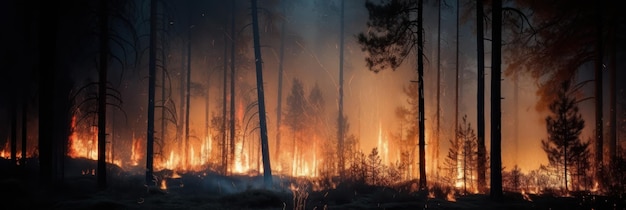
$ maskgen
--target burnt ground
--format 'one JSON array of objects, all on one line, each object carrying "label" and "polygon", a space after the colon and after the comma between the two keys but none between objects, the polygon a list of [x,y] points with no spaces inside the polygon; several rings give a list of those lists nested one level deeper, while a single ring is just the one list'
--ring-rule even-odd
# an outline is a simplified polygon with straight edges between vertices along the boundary
[{"label": "burnt ground", "polygon": [[7,168],[8,161],[0,158],[0,209],[220,209],[504,209],[508,210],[541,209],[626,209],[626,199],[620,196],[608,197],[583,193],[570,197],[559,197],[548,195],[529,195],[526,199],[519,193],[507,192],[501,201],[491,201],[487,195],[478,194],[470,195],[455,195],[456,201],[446,201],[448,191],[440,189],[431,190],[431,196],[422,192],[411,192],[411,182],[392,187],[369,186],[361,184],[349,184],[343,183],[326,190],[312,190],[326,184],[322,182],[313,182],[278,176],[274,177],[274,187],[269,190],[261,190],[262,176],[223,176],[208,172],[196,172],[173,177],[173,171],[162,171],[155,174],[166,181],[167,189],[163,190],[157,187],[146,187],[143,174],[126,172],[113,166],[109,168],[108,188],[104,190],[97,190],[96,177],[90,174],[82,175],[85,166],[95,166],[95,162],[88,160],[67,160],[65,179],[51,188],[44,188],[39,185],[37,167],[28,167],[20,169]]}]

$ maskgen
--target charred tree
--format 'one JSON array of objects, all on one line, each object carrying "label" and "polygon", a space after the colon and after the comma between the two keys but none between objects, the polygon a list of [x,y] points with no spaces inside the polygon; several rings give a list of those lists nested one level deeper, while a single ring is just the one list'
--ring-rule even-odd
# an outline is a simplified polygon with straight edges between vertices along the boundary
[{"label": "charred tree", "polygon": [[109,26],[108,15],[109,11],[108,4],[108,0],[100,0],[99,17],[99,29],[100,33],[99,40],[99,67],[98,96],[98,141],[97,139],[98,149],[97,180],[98,188],[103,189],[107,188],[106,157],[106,129],[107,83],[108,64],[109,54]]},{"label": "charred tree", "polygon": [[[227,89],[228,67],[228,53],[227,55],[228,49],[227,45],[228,41],[228,34],[224,31],[224,41],[223,64],[223,83],[222,106],[222,126],[220,130],[221,131],[222,149],[221,157],[222,161],[222,172],[224,175],[228,173],[229,162],[228,151],[228,145],[226,135],[227,103]],[[224,24],[224,29],[226,31],[226,21]]]},{"label": "charred tree", "polygon": [[231,37],[231,41],[230,72],[230,117],[229,115],[230,124],[229,129],[230,133],[229,138],[230,136],[230,153],[229,151],[230,158],[229,162],[234,163],[235,153],[235,73],[236,67],[235,69],[236,49],[235,51],[236,43],[236,39],[237,35],[235,32],[235,18],[236,0],[232,0],[231,7],[231,33],[230,31]]},{"label": "charred tree", "polygon": [[254,46],[256,73],[257,90],[258,106],[259,111],[258,111],[260,123],[260,130],[261,144],[264,179],[264,184],[266,189],[270,189],[272,185],[272,176],[269,153],[268,137],[267,133],[266,118],[263,83],[262,70],[263,65],[261,55],[259,32],[258,18],[257,11],[257,0],[251,0],[252,19]]},{"label": "charred tree", "polygon": [[502,178],[501,147],[501,67],[502,23],[502,0],[494,0],[492,7],[492,24],[493,28],[492,35],[492,63],[491,67],[492,71],[491,86],[491,143],[490,147],[491,152],[490,173],[491,173],[490,180],[490,197],[495,200],[501,199],[503,194],[502,189]]},{"label": "charred tree", "polygon": [[12,95],[11,100],[12,98],[11,105],[11,115],[10,119],[11,123],[11,131],[10,150],[10,161],[12,170],[17,168],[17,114],[18,111],[17,106],[17,94],[15,93],[10,94]]},{"label": "charred tree", "polygon": [[344,144],[344,140],[345,134],[343,122],[344,115],[343,110],[343,98],[344,96],[343,91],[343,87],[344,47],[344,21],[345,0],[341,0],[340,28],[340,33],[339,37],[340,41],[339,45],[339,85],[338,116],[338,131],[337,135],[338,139],[338,150],[337,148],[338,156],[338,169],[340,178],[343,179],[345,175],[345,163]]},{"label": "charred tree", "polygon": [[[191,36],[191,31],[193,27],[191,24],[191,12],[189,12],[188,23],[190,24],[187,30],[187,50],[186,71],[187,69],[186,76],[185,101],[185,130],[183,146],[183,155],[184,153],[183,162],[183,168],[187,168],[189,163],[189,135],[190,124],[189,126],[190,121],[189,117],[190,109],[191,85],[191,41],[192,43]],[[191,5],[188,5],[189,9],[191,9]]]},{"label": "charred tree", "polygon": [[39,35],[39,62],[38,66],[39,100],[39,142],[40,184],[45,187],[51,187],[58,186],[62,180],[63,176],[61,169],[63,156],[63,136],[58,134],[64,131],[65,127],[63,124],[63,92],[66,84],[61,78],[62,72],[57,65],[57,34],[59,27],[59,1],[41,1],[39,11],[39,29],[41,33]]},{"label": "charred tree", "polygon": [[439,153],[440,131],[441,119],[441,18],[441,6],[442,0],[437,1],[438,11],[438,21],[437,26],[438,30],[437,35],[437,61],[436,63],[437,67],[436,86],[437,84],[436,97],[436,117],[435,146],[435,158],[437,162],[432,166],[436,166],[435,168],[437,176],[436,178],[439,179],[439,168],[438,170],[439,165],[438,161]]},{"label": "charred tree", "polygon": [[21,146],[21,153],[20,166],[25,167],[27,155],[27,141],[28,133],[27,129],[28,125],[27,121],[28,117],[27,112],[28,114],[28,104],[25,98],[22,103],[21,123],[21,139],[22,137]]},{"label": "charred tree", "polygon": [[153,167],[154,149],[154,125],[155,97],[156,73],[156,62],[157,20],[157,4],[156,0],[150,0],[150,19],[149,56],[148,77],[149,81],[148,104],[148,111],[147,140],[146,165],[146,185],[155,187],[156,183],[153,178],[153,173],[154,165]]},{"label": "charred tree", "polygon": [[602,70],[604,69],[603,58],[604,54],[603,37],[603,0],[600,3],[596,4],[597,8],[596,21],[595,19],[596,27],[595,54],[594,61],[594,84],[595,118],[595,167],[596,171],[595,176],[597,182],[603,175],[604,165],[603,156],[604,152],[603,147],[603,109],[603,77]]},{"label": "charred tree", "polygon": [[484,98],[485,87],[484,86],[484,75],[485,77],[484,68],[484,29],[483,20],[484,16],[483,7],[483,0],[477,0],[476,9],[477,38],[477,78],[477,143],[478,147],[477,168],[477,176],[478,188],[480,192],[484,192],[486,184],[486,157],[485,134],[485,121]]}]

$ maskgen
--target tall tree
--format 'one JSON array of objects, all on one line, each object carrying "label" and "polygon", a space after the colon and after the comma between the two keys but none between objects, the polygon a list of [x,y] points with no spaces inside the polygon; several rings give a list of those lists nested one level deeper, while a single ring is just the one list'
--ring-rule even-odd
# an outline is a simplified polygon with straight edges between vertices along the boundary
[{"label": "tall tree", "polygon": [[467,122],[467,117],[466,115],[462,117],[462,124],[460,125],[456,135],[460,148],[460,159],[462,159],[462,171],[463,187],[464,193],[467,193],[467,185],[469,184],[472,189],[474,184],[474,180],[473,171],[475,170],[474,166],[476,165],[477,159],[477,139],[476,135],[469,122]]},{"label": "tall tree", "polygon": [[438,10],[438,21],[437,26],[438,30],[437,35],[437,63],[436,61],[437,69],[437,73],[436,82],[437,86],[436,95],[436,116],[435,147],[435,158],[432,158],[437,161],[434,168],[437,172],[437,179],[439,179],[439,162],[438,164],[439,156],[439,148],[440,136],[441,114],[441,21],[442,17],[441,12],[441,8],[442,0],[437,0]]},{"label": "tall tree", "polygon": [[99,55],[99,70],[98,93],[98,138],[97,142],[98,146],[98,155],[97,174],[98,186],[101,190],[107,187],[106,164],[106,109],[107,103],[106,99],[107,95],[107,80],[109,49],[108,43],[109,41],[109,24],[108,17],[109,15],[108,0],[100,0],[98,19],[99,17],[99,29],[100,33],[99,40],[99,46],[100,50]]},{"label": "tall tree", "polygon": [[231,0],[231,30],[230,34],[231,38],[231,42],[230,71],[230,117],[229,115],[230,124],[229,129],[230,133],[229,138],[230,136],[230,153],[229,151],[230,158],[229,162],[233,163],[235,156],[235,71],[235,67],[236,49],[235,51],[236,43],[236,37],[238,36],[235,31],[235,27],[236,23],[235,24],[236,8],[236,0]]},{"label": "tall tree", "polygon": [[[227,80],[228,62],[227,55],[228,49],[227,44],[229,39],[227,34],[224,30],[223,36],[224,40],[223,63],[223,80],[222,84],[223,86],[222,92],[223,90],[222,97],[222,116],[221,120],[222,120],[220,132],[221,132],[222,150],[221,157],[222,161],[222,173],[225,175],[228,171],[229,164],[228,151],[228,145],[226,137],[226,117],[227,110],[226,112],[227,104]],[[226,28],[226,20],[223,27]]]},{"label": "tall tree", "polygon": [[604,118],[603,113],[603,75],[602,71],[604,67],[603,60],[604,53],[603,38],[603,20],[604,0],[596,4],[595,22],[596,26],[595,45],[594,68],[594,84],[595,118],[595,141],[595,164],[596,171],[595,176],[598,180],[603,175],[604,165],[603,156],[604,154],[603,145],[604,137],[603,128],[604,124],[603,119]]},{"label": "tall tree", "polygon": [[493,199],[501,199],[502,195],[502,174],[501,170],[502,166],[501,159],[501,63],[502,27],[502,0],[494,0],[492,7],[492,56],[492,63],[491,67],[492,71],[491,86],[491,143],[490,147],[491,153],[490,174],[491,172],[490,183],[490,197]]},{"label": "tall tree", "polygon": [[[58,84],[56,77],[58,73],[57,66],[57,38],[59,14],[58,15],[59,1],[39,1],[39,24],[41,32],[38,37],[39,49],[38,81],[39,89],[39,105],[38,136],[40,171],[39,177],[43,186],[46,187],[52,186],[58,180],[56,163],[55,158],[55,133],[53,123],[55,119],[55,110],[54,106],[55,98],[55,84]],[[47,105],[41,102],[53,102],[53,105]]]},{"label": "tall tree", "polygon": [[[186,77],[185,100],[185,129],[183,147],[183,155],[184,153],[183,162],[183,168],[187,169],[189,162],[189,140],[190,120],[189,116],[190,112],[191,84],[191,52],[192,52],[191,48],[192,44],[191,35],[191,31],[193,27],[191,24],[191,11],[188,14],[188,20],[189,26],[186,31],[187,33],[187,48],[186,46],[187,51],[186,70]],[[189,10],[191,10],[191,5],[187,5]]]},{"label": "tall tree", "polygon": [[154,126],[155,96],[156,74],[156,61],[157,21],[157,0],[150,0],[150,20],[149,55],[148,78],[149,82],[148,103],[148,115],[147,136],[146,169],[146,185],[151,186],[156,185],[153,178],[153,171],[154,167],[153,163],[154,151],[154,133],[155,131]]},{"label": "tall tree", "polygon": [[484,68],[484,29],[483,20],[484,16],[483,7],[483,0],[477,0],[476,7],[476,15],[477,35],[476,39],[477,45],[477,113],[477,142],[478,146],[477,177],[478,187],[479,191],[484,192],[486,184],[486,157],[485,134],[485,121],[484,98],[485,87],[484,86],[484,75],[485,77]]},{"label": "tall tree", "polygon": [[[578,158],[585,151],[588,144],[581,142],[579,136],[584,126],[584,121],[578,111],[575,98],[571,97],[570,86],[569,82],[565,82],[558,93],[558,97],[554,102],[550,104],[549,108],[552,114],[546,118],[546,126],[548,134],[548,140],[542,140],[542,148],[547,154],[551,166],[557,167],[562,167],[562,173],[565,190],[568,191],[568,167],[578,165],[572,162]],[[578,148],[583,148],[582,150]]]},{"label": "tall tree", "polygon": [[344,21],[345,0],[341,0],[340,30],[339,41],[340,39],[339,54],[339,85],[338,116],[337,120],[338,124],[338,131],[337,135],[338,139],[338,150],[337,148],[338,156],[338,167],[340,178],[343,179],[345,174],[345,166],[344,143],[344,139],[345,135],[344,126],[342,125],[344,116],[343,109],[343,99],[344,95],[343,90],[344,52]]},{"label": "tall tree", "polygon": [[256,70],[257,94],[259,112],[261,145],[263,165],[264,175],[264,182],[265,188],[270,188],[272,185],[272,176],[269,153],[269,149],[267,132],[265,107],[264,96],[263,80],[262,73],[262,62],[260,45],[259,30],[257,10],[257,0],[251,0],[252,19],[254,47]]},{"label": "tall tree", "polygon": [[425,165],[425,140],[424,117],[424,102],[423,79],[424,64],[423,63],[423,16],[422,12],[423,0],[413,1],[383,1],[380,5],[368,0],[365,5],[369,12],[369,19],[366,25],[371,28],[367,33],[360,33],[358,36],[358,41],[362,48],[362,50],[367,52],[366,63],[369,69],[375,72],[388,68],[394,70],[398,68],[408,56],[413,49],[416,49],[417,53],[418,93],[419,91],[418,106],[419,113],[418,118],[419,136],[418,140],[419,152],[419,174],[420,172],[419,185],[420,189],[427,190],[427,183]]}]

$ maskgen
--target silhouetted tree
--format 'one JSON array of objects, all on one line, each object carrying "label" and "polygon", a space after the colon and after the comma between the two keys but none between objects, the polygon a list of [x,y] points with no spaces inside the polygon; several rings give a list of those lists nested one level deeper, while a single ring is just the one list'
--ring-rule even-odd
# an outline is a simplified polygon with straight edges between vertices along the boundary
[{"label": "silhouetted tree", "polygon": [[491,86],[491,149],[491,156],[490,171],[491,175],[490,180],[490,197],[497,200],[502,197],[502,174],[501,170],[502,166],[501,159],[501,57],[502,35],[502,0],[494,0],[492,7],[492,52],[491,67],[492,71]]},{"label": "silhouetted tree", "polygon": [[[542,81],[537,92],[541,99],[537,105],[537,109],[543,109],[556,95],[561,81],[572,79],[585,64],[593,63],[594,80],[595,119],[594,158],[595,165],[594,169],[596,178],[602,175],[603,162],[603,128],[604,124],[603,105],[603,73],[605,57],[613,58],[616,52],[610,48],[625,39],[623,27],[615,27],[615,23],[623,24],[625,19],[624,13],[616,12],[616,8],[620,8],[615,1],[590,2],[586,1],[547,1],[517,0],[516,3],[532,12],[532,22],[534,27],[525,29],[518,38],[519,42],[511,42],[509,47],[513,49],[510,56],[509,72],[523,70],[531,73],[534,78]],[[612,142],[615,132],[611,131],[609,134]],[[614,68],[609,63],[608,68]]]},{"label": "silhouetted tree", "polygon": [[[423,93],[423,73],[424,69],[423,58],[423,26],[422,15],[423,0],[413,1],[382,1],[382,4],[376,4],[368,0],[365,5],[369,12],[369,18],[367,25],[372,29],[365,33],[360,33],[357,38],[362,50],[367,52],[366,63],[369,69],[375,72],[378,72],[386,68],[397,69],[410,54],[411,51],[415,49],[417,53],[418,93]],[[419,152],[419,186],[421,190],[427,190],[427,182],[425,164],[425,148],[424,105],[424,94],[419,94],[418,105],[419,113],[418,118],[419,136],[418,140]]]},{"label": "silhouetted tree", "polygon": [[146,178],[145,176],[146,185],[151,186],[157,185],[154,181],[153,174],[154,166],[153,162],[154,158],[154,136],[155,130],[154,125],[155,97],[156,75],[156,71],[157,27],[157,0],[150,0],[150,17],[149,50],[148,81],[149,79],[148,106],[148,111],[147,140],[146,165]]},{"label": "silhouetted tree", "polygon": [[[292,81],[291,93],[287,96],[287,111],[285,114],[285,122],[291,131],[293,136],[292,149],[293,161],[297,160],[296,152],[306,121],[306,109],[307,107],[303,84],[300,79],[294,78]],[[292,171],[294,174],[297,169],[292,167]]]},{"label": "silhouetted tree", "polygon": [[483,0],[477,0],[476,5],[476,25],[477,35],[476,39],[477,43],[477,143],[478,147],[477,174],[478,189],[481,193],[485,191],[486,181],[486,157],[485,134],[485,120],[484,99],[485,85],[484,79],[485,75],[484,50],[484,26],[483,21],[484,17],[483,6]]},{"label": "silhouetted tree", "polygon": [[398,117],[401,124],[400,137],[399,135],[400,141],[402,146],[399,152],[404,153],[408,153],[409,158],[407,161],[408,165],[407,170],[410,170],[410,175],[415,176],[417,171],[417,166],[413,165],[417,162],[412,158],[416,156],[416,148],[413,146],[417,144],[418,134],[419,132],[416,119],[418,114],[418,99],[419,95],[418,91],[418,87],[416,83],[409,83],[407,86],[403,87],[403,92],[407,97],[406,101],[409,107],[404,106],[400,106],[396,108],[396,116]]},{"label": "silhouetted tree", "polygon": [[582,158],[588,159],[584,157],[589,143],[584,143],[580,140],[579,136],[584,126],[584,121],[579,112],[574,98],[570,96],[570,91],[569,82],[564,82],[558,93],[558,97],[554,102],[550,104],[549,108],[553,115],[546,117],[546,126],[548,134],[548,140],[542,140],[542,148],[547,154],[550,165],[554,167],[561,167],[562,169],[565,190],[568,191],[568,176],[571,172],[567,169],[577,165],[576,161]]},{"label": "silhouetted tree", "polygon": [[475,166],[477,165],[477,139],[474,130],[469,122],[467,122],[467,117],[466,115],[462,117],[462,123],[458,127],[457,136],[457,140],[460,145],[460,157],[459,157],[462,161],[462,175],[464,192],[467,193],[467,185],[470,185],[470,188],[473,188],[475,176],[473,175],[475,170],[476,170]]},{"label": "silhouetted tree", "polygon": [[264,97],[264,92],[262,72],[262,62],[259,35],[259,28],[257,10],[257,0],[251,0],[252,20],[253,31],[254,47],[255,60],[256,68],[256,81],[258,98],[259,118],[260,122],[259,124],[260,128],[261,146],[263,160],[264,178],[264,182],[265,188],[269,188],[272,184],[272,175],[270,162],[268,141],[266,121],[266,117]]}]

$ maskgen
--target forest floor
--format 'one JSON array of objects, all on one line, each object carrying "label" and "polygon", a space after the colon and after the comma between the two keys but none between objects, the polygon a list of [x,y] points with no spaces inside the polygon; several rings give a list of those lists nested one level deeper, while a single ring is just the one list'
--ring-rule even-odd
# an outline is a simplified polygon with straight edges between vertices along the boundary
[{"label": "forest floor", "polygon": [[193,173],[176,175],[169,171],[158,172],[156,177],[163,177],[166,189],[145,186],[145,175],[128,173],[116,168],[109,168],[107,190],[98,190],[95,176],[78,169],[77,165],[82,166],[96,164],[87,160],[74,160],[65,167],[76,169],[66,170],[65,179],[55,187],[45,189],[39,186],[37,169],[24,169],[11,173],[4,159],[2,159],[0,178],[0,209],[169,209],[324,209],[501,209],[514,210],[539,209],[626,209],[626,199],[587,194],[568,197],[559,197],[548,195],[538,195],[507,192],[501,201],[492,201],[488,195],[478,194],[461,195],[457,194],[451,199],[450,195],[442,190],[432,190],[430,195],[410,190],[414,183],[408,183],[394,187],[369,186],[361,184],[342,184],[322,190],[313,190],[333,183],[323,183],[278,176],[274,177],[274,187],[269,190],[262,190],[262,176],[223,176],[207,173]]}]

